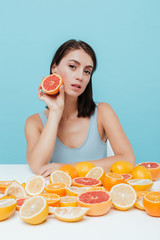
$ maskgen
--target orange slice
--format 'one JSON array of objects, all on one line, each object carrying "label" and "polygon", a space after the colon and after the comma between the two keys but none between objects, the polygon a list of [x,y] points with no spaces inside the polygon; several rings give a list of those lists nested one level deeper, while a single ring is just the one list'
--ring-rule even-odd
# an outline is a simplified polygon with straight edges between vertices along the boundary
[{"label": "orange slice", "polygon": [[129,185],[125,183],[120,183],[122,184],[118,184],[114,186],[113,186],[110,192],[112,199],[112,203],[115,208],[119,210],[127,210],[134,206],[135,202],[136,202],[137,196],[135,190]]},{"label": "orange slice", "polygon": [[6,188],[11,182],[12,181],[0,181],[0,193],[4,193]]},{"label": "orange slice", "polygon": [[148,214],[154,217],[160,217],[160,192],[150,192],[146,194],[143,198],[144,209],[145,209]]},{"label": "orange slice", "polygon": [[46,200],[48,204],[48,206],[57,207],[59,207],[60,203],[60,196],[58,194],[50,193],[46,193],[44,194],[39,195],[43,197],[46,199]]},{"label": "orange slice", "polygon": [[43,176],[37,175],[32,177],[31,177],[27,183],[26,184],[25,189],[28,195],[31,196],[35,196],[40,194],[43,193],[46,183],[45,182],[45,178]]},{"label": "orange slice", "polygon": [[50,183],[52,184],[48,184],[45,188],[45,192],[48,193],[54,193],[59,195],[60,196],[65,196],[66,194],[66,189],[65,189],[67,185],[64,183]]},{"label": "orange slice", "polygon": [[41,196],[36,196],[28,199],[24,202],[20,209],[20,218],[27,223],[32,224],[39,224],[43,222],[47,219],[49,211],[48,205],[46,199]]},{"label": "orange slice", "polygon": [[136,191],[144,191],[148,190],[152,187],[153,183],[151,180],[147,179],[130,179],[132,180],[128,180],[127,183],[133,187]]},{"label": "orange slice", "polygon": [[26,197],[26,193],[24,189],[17,181],[13,180],[7,187],[5,191],[4,195],[11,195],[16,197],[17,198],[24,198]]},{"label": "orange slice", "polygon": [[105,175],[104,169],[101,167],[95,167],[91,169],[86,175],[86,177],[91,178],[99,179],[102,183]]},{"label": "orange slice", "polygon": [[51,208],[50,206],[49,211],[50,214],[54,214],[54,216],[58,219],[62,221],[69,222],[73,222],[80,221],[85,215],[89,209],[90,208],[76,207],[61,207],[57,208],[59,207]]},{"label": "orange slice", "polygon": [[71,177],[67,173],[60,170],[55,170],[55,171],[51,173],[50,177],[49,181],[50,179],[50,183],[64,183],[68,186],[71,186],[72,182],[72,181]]},{"label": "orange slice", "polygon": [[103,183],[104,188],[108,191],[110,191],[113,186],[117,184],[122,183],[124,182],[124,178],[119,174],[115,173],[107,173],[104,178]]}]

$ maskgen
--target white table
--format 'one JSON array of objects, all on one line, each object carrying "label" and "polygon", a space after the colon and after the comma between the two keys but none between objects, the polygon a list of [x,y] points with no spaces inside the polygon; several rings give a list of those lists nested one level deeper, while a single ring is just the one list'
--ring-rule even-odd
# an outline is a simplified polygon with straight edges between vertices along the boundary
[{"label": "white table", "polygon": [[[29,225],[25,223],[21,220],[17,211],[7,220],[0,222],[0,235],[3,239],[7,240],[16,239],[25,239],[30,240],[35,239],[40,240],[53,239],[60,240],[64,239],[69,240],[78,240],[87,239],[91,240],[108,239],[115,240],[119,239],[140,240],[138,239],[149,240],[153,239],[156,240],[160,240],[160,218],[151,217],[145,213],[147,212],[133,208],[127,211],[119,211],[112,208],[110,212],[104,216],[96,217],[85,217],[82,221],[78,222],[70,223],[60,221],[55,218],[51,214],[45,222],[39,225]],[[26,182],[30,177],[34,175],[30,170],[27,165],[0,165],[0,180],[16,180],[20,183]],[[154,190],[159,189],[160,181],[154,183],[153,188]]]}]

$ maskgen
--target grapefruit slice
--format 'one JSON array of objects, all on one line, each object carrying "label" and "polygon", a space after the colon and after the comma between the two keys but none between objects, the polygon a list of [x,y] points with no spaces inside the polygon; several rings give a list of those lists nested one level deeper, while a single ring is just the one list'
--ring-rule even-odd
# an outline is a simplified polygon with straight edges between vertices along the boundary
[{"label": "grapefruit slice", "polygon": [[132,174],[121,174],[121,175],[124,179],[125,183],[126,182],[131,179],[132,179]]},{"label": "grapefruit slice", "polygon": [[59,75],[54,73],[55,74],[52,74],[44,78],[41,84],[41,86],[44,92],[48,94],[49,95],[53,95],[59,92],[59,89],[60,87],[63,83],[62,79]]},{"label": "grapefruit slice", "polygon": [[156,162],[145,162],[141,163],[138,165],[146,167],[150,172],[152,176],[152,180],[155,181],[159,179],[160,177],[160,164]]},{"label": "grapefruit slice", "polygon": [[18,198],[17,201],[16,210],[19,211],[21,206],[22,206],[26,199],[29,199],[27,198]]},{"label": "grapefruit slice", "polygon": [[82,207],[90,208],[90,209],[86,214],[86,215],[93,216],[100,216],[106,214],[111,209],[112,203],[111,196],[109,193],[109,192],[98,190],[94,190],[92,191],[88,191],[90,192],[83,193],[78,196],[78,204]]},{"label": "grapefruit slice", "polygon": [[78,178],[74,178],[73,181],[73,186],[80,187],[88,187],[95,186],[93,187],[99,186],[101,185],[101,181],[97,179],[93,178],[83,177],[76,177]]}]

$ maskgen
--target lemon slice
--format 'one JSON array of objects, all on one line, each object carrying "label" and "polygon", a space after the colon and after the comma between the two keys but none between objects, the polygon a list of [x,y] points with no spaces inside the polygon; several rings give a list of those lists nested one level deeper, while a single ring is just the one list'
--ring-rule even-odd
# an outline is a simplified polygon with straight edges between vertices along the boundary
[{"label": "lemon slice", "polygon": [[28,199],[24,202],[20,209],[20,218],[24,221],[30,224],[39,224],[46,220],[48,216],[48,204],[45,198],[41,196],[36,196]]},{"label": "lemon slice", "polygon": [[104,169],[101,167],[95,167],[93,168],[87,173],[85,177],[91,178],[95,178],[101,180],[103,183],[103,179],[105,175]]},{"label": "lemon slice", "polygon": [[127,210],[129,209],[135,204],[137,197],[135,190],[129,185],[124,183],[120,183],[122,184],[118,184],[114,186],[113,186],[110,192],[112,199],[112,203],[115,208],[119,210]]},{"label": "lemon slice", "polygon": [[43,193],[46,183],[45,182],[45,178],[41,176],[37,175],[32,177],[31,177],[27,183],[26,184],[25,189],[28,195],[31,196],[35,196],[40,194]]},{"label": "lemon slice", "polygon": [[60,207],[78,207],[78,203],[77,198],[76,196],[64,196],[66,197],[61,197],[60,202]]},{"label": "lemon slice", "polygon": [[53,183],[64,183],[68,185],[66,186],[71,186],[72,182],[72,180],[68,173],[64,172],[60,170],[55,170],[55,171],[51,173],[50,178],[50,182]]},{"label": "lemon slice", "polygon": [[92,188],[88,187],[81,187],[69,186],[67,187],[66,188],[66,194],[70,196],[76,196],[85,192],[89,190],[90,189]]},{"label": "lemon slice", "polygon": [[3,220],[7,219],[8,218],[12,215],[16,208],[17,201],[14,199],[4,199],[0,200],[0,221]]},{"label": "lemon slice", "polygon": [[53,208],[50,208],[49,211],[51,213],[53,213],[56,218],[62,221],[71,222],[73,222],[81,220],[85,215],[89,209],[90,208],[76,207],[57,207]]},{"label": "lemon slice", "polygon": [[143,197],[141,197],[137,199],[135,203],[135,207],[141,210],[145,210],[144,207],[143,201]]},{"label": "lemon slice", "polygon": [[131,185],[136,191],[143,191],[148,190],[152,187],[153,183],[153,181],[149,179],[131,179],[126,182]]},{"label": "lemon slice", "polygon": [[16,197],[17,198],[24,198],[26,197],[26,193],[24,189],[17,181],[13,180],[10,184],[6,189],[4,195],[8,195],[9,196],[11,195]]}]

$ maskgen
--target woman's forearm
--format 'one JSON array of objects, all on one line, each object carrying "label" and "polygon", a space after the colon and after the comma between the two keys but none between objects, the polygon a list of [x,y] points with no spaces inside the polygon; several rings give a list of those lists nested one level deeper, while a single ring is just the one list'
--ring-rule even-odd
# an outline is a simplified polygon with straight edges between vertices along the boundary
[{"label": "woman's forearm", "polygon": [[55,113],[50,111],[47,122],[41,134],[39,139],[34,147],[28,155],[27,153],[27,161],[31,169],[34,173],[38,173],[42,166],[48,164],[52,156],[55,145],[58,127],[60,119]]}]

